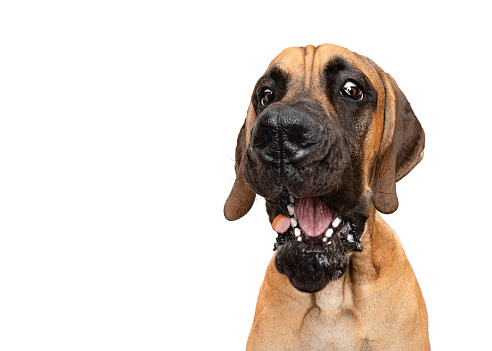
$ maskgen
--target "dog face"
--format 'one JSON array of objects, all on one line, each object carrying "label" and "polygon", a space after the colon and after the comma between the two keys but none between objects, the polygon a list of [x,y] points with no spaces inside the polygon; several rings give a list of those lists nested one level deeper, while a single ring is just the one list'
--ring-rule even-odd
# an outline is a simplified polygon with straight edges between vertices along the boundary
[{"label": "dog face", "polygon": [[408,102],[392,78],[370,60],[338,46],[326,44],[318,47],[288,48],[273,60],[266,72],[258,81],[253,92],[246,120],[239,134],[236,152],[236,181],[224,209],[226,218],[233,221],[248,212],[254,201],[255,193],[266,199],[267,212],[271,221],[281,214],[290,218],[291,227],[279,235],[275,264],[278,271],[287,275],[291,283],[302,292],[317,292],[344,273],[352,252],[363,250],[360,242],[366,220],[370,215],[372,206],[385,214],[397,210],[396,182],[409,172],[423,157],[424,133]]}]

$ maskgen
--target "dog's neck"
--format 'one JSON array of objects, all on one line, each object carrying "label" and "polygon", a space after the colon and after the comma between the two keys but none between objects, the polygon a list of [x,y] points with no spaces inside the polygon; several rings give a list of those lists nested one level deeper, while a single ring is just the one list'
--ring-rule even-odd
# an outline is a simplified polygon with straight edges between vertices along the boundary
[{"label": "dog's neck", "polygon": [[314,294],[313,302],[322,310],[326,313],[337,313],[341,310],[350,310],[354,308],[354,300],[359,299],[360,293],[364,293],[364,285],[369,282],[377,279],[379,270],[373,259],[378,256],[374,254],[374,250],[373,239],[378,236],[377,226],[382,219],[373,206],[369,217],[366,223],[364,232],[361,239],[361,243],[363,247],[363,252],[352,252],[347,270],[341,278],[331,282],[322,290]]},{"label": "dog's neck", "polygon": [[[328,284],[326,288],[315,294],[316,304],[325,311],[353,308],[354,301],[366,300],[374,297],[388,286],[387,281],[399,281],[398,273],[407,268],[408,262],[399,239],[396,234],[388,225],[374,208],[371,208],[371,214],[366,224],[366,228],[361,241],[363,248],[362,252],[352,254],[347,270],[341,278]],[[400,267],[395,269],[395,265]]]}]

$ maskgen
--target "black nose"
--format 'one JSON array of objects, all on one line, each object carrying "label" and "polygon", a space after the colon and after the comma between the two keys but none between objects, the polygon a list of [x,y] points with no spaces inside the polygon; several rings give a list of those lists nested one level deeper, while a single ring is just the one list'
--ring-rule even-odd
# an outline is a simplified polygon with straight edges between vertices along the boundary
[{"label": "black nose", "polygon": [[315,149],[322,137],[323,129],[322,125],[308,116],[301,112],[286,106],[280,105],[276,106],[272,106],[261,115],[252,130],[251,135],[251,143],[254,151],[263,162],[270,163],[298,164],[311,154]]}]

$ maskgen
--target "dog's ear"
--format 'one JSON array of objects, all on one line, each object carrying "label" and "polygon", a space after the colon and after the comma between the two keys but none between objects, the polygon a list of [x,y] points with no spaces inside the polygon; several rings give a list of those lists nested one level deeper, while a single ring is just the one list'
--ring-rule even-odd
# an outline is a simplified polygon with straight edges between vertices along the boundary
[{"label": "dog's ear", "polygon": [[243,151],[246,146],[246,136],[245,132],[246,128],[246,121],[240,131],[237,140],[237,144],[235,152],[235,163],[236,179],[232,189],[226,201],[224,208],[224,214],[226,219],[232,221],[236,220],[244,216],[249,211],[253,204],[255,199],[255,193],[250,188],[243,178],[243,173],[241,165],[241,159],[243,155]]},{"label": "dog's ear", "polygon": [[396,182],[403,178],[407,174],[419,163],[423,156],[425,139],[424,132],[409,103],[405,96],[401,91],[392,77],[384,72],[376,66],[384,85],[385,95],[384,120],[384,128],[382,141],[375,167],[375,173],[373,183],[373,201],[377,210],[386,214],[392,213],[398,209],[398,200],[396,190]]}]

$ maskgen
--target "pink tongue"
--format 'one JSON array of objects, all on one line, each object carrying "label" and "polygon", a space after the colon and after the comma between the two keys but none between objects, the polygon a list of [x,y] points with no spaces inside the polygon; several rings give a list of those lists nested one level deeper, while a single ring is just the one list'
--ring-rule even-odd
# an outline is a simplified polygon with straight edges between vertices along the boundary
[{"label": "pink tongue", "polygon": [[306,198],[300,198],[296,199],[295,208],[295,212],[299,225],[306,235],[312,237],[316,237],[323,234],[328,228],[334,216],[334,212],[315,197],[310,197]]}]

